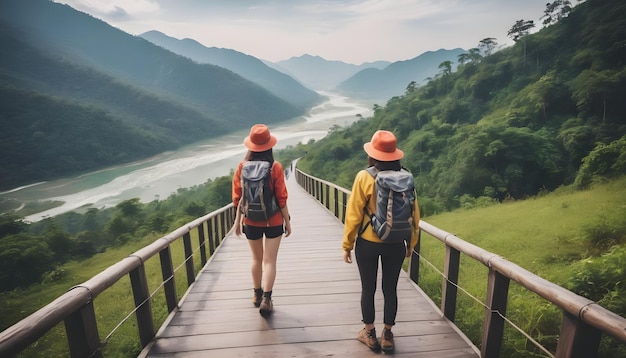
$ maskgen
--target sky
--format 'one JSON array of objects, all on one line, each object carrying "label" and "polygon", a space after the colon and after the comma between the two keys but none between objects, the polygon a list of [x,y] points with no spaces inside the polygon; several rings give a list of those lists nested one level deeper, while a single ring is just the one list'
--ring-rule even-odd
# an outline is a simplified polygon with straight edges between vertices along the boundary
[{"label": "sky", "polygon": [[276,62],[307,54],[358,65],[362,63],[382,60],[392,62],[411,59],[427,51],[459,48],[468,49],[476,47],[481,39],[493,37],[500,46],[510,46],[513,42],[506,34],[517,20],[534,20],[536,25],[535,31],[542,27],[541,20],[547,0],[54,0],[73,7],[133,35],[139,35],[153,29],[178,39],[191,38],[208,47],[229,48],[267,61]]}]

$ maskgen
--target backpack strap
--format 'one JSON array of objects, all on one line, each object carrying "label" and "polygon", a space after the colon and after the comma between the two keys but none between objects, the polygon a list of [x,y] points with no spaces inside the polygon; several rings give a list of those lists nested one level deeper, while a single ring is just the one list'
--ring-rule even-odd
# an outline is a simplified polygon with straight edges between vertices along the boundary
[{"label": "backpack strap", "polygon": [[[243,215],[245,212],[245,208],[247,196],[246,194],[247,192],[247,187],[246,183],[244,179],[243,173],[240,173],[241,198],[240,198],[238,206],[238,210],[242,212]],[[242,169],[245,162],[245,161],[241,163],[241,165]]]},{"label": "backpack strap", "polygon": [[[363,209],[365,216],[367,216],[370,220],[367,220],[366,224],[362,225],[363,222],[361,222],[361,226],[358,233],[358,236],[361,236],[371,222],[371,219],[371,218],[373,214],[369,213],[367,202],[365,206]],[[375,179],[380,171],[374,166],[370,166],[365,170]]]}]

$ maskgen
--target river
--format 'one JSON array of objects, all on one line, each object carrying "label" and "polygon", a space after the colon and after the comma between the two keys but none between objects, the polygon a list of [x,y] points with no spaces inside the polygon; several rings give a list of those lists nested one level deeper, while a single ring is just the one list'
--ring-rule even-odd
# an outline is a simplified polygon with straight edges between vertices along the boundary
[{"label": "river", "polygon": [[[243,138],[249,134],[249,128],[220,138],[199,142],[172,152],[163,153],[151,158],[78,176],[24,186],[0,193],[0,200],[14,200],[24,204],[35,201],[57,201],[63,203],[59,206],[24,217],[26,221],[34,222],[76,209],[99,208],[111,207],[124,200],[138,197],[143,203],[166,198],[181,188],[186,188],[205,183],[211,179],[229,174],[244,157],[246,149],[243,145]],[[357,115],[368,117],[372,115],[371,104],[328,92],[319,92],[329,99],[313,108],[305,115],[282,123],[269,125],[271,132],[279,139],[275,149],[323,138],[333,125],[346,126],[359,119]]]}]

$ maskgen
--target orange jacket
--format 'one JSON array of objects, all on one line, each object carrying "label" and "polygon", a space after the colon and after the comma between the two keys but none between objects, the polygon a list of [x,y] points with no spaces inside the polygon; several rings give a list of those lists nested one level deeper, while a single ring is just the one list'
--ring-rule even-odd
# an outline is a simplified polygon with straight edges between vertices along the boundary
[{"label": "orange jacket", "polygon": [[[288,194],[286,187],[284,174],[282,165],[275,160],[271,170],[271,186],[280,208],[284,208],[287,203]],[[239,164],[233,176],[232,187],[232,200],[235,207],[237,208],[242,195],[241,176],[242,167],[244,162],[242,160]],[[244,224],[247,225],[260,227],[269,226],[279,226],[283,224],[282,212],[278,211],[267,221],[254,221],[244,218]]]}]

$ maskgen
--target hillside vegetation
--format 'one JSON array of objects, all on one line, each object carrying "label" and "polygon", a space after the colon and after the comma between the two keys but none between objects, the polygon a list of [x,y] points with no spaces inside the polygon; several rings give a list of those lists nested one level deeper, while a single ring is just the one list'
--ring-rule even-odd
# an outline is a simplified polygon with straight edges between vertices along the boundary
[{"label": "hillside vegetation", "polygon": [[[226,69],[208,64],[200,64],[155,45],[141,38],[133,36],[68,6],[46,0],[0,0],[0,97],[0,125],[3,129],[0,144],[0,190],[102,168],[144,158],[194,142],[248,127],[262,118],[273,123],[293,118],[305,112],[304,104],[296,106],[274,95],[266,89]],[[310,106],[316,99],[310,98]]]},{"label": "hillside vegetation", "polygon": [[307,153],[299,164],[307,172],[349,188],[356,173],[367,165],[367,160],[362,147],[377,129],[391,130],[397,135],[399,147],[406,153],[402,164],[415,174],[424,214],[437,213],[473,203],[525,198],[575,182],[582,187],[589,184],[595,175],[609,176],[626,173],[626,46],[626,3],[618,0],[603,1],[589,0],[575,7],[568,17],[535,33],[521,36],[514,46],[486,56],[474,55],[454,72],[448,63],[442,63],[441,73],[424,86],[408,83],[405,94],[389,100],[385,106],[374,106],[374,117],[359,121],[345,129],[337,127],[322,140],[293,148],[292,158]]}]

